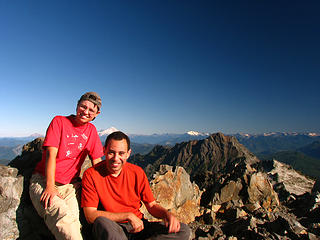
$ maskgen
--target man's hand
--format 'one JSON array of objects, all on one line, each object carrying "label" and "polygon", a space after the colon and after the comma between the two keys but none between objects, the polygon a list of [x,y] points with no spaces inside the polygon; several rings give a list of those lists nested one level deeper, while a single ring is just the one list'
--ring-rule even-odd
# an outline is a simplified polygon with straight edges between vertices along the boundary
[{"label": "man's hand", "polygon": [[175,233],[180,231],[180,223],[179,221],[173,214],[162,207],[154,201],[153,202],[147,203],[145,203],[145,205],[149,213],[154,217],[163,219],[163,220],[165,224],[167,228],[168,226],[168,232],[171,233]]},{"label": "man's hand", "polygon": [[143,230],[144,229],[144,225],[142,220],[138,218],[135,214],[131,213],[129,213],[129,215],[128,220],[130,224],[131,224],[133,228],[130,232],[133,233],[137,233]]},{"label": "man's hand", "polygon": [[47,186],[42,194],[40,198],[40,202],[43,204],[45,209],[47,209],[47,207],[50,207],[52,203],[52,200],[54,196],[58,196],[59,198],[63,199],[63,198],[55,187],[49,187]]},{"label": "man's hand", "polygon": [[180,231],[180,223],[176,217],[172,214],[169,211],[167,215],[167,216],[164,220],[166,227],[170,228],[169,229],[168,233],[175,233]]}]

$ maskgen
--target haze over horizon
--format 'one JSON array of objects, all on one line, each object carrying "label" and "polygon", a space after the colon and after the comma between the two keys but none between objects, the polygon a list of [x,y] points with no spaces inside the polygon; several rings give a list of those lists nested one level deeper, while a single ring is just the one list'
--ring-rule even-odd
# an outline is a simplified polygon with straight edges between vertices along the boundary
[{"label": "haze over horizon", "polygon": [[35,133],[44,134],[52,118],[57,115],[67,115],[75,113],[76,104],[83,92],[96,91],[102,96],[101,114],[92,122],[99,131],[113,126],[129,134],[184,133],[191,130],[208,133],[221,132],[226,134],[241,133],[288,132],[320,132],[320,77],[320,14],[320,3],[316,1],[165,1],[110,1],[106,2],[66,1],[59,0],[50,2],[37,0],[23,1],[0,1],[0,76],[3,107],[0,122],[0,137],[27,136]]}]

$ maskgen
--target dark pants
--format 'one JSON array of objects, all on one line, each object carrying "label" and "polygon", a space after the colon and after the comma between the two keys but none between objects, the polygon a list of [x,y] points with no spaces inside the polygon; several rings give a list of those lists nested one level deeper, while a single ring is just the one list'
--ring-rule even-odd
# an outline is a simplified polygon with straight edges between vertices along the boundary
[{"label": "dark pants", "polygon": [[163,223],[155,222],[148,222],[147,220],[143,220],[144,228],[141,232],[137,233],[129,233],[132,228],[131,223],[117,223],[107,218],[103,217],[98,217],[95,221],[93,225],[93,234],[95,239],[100,240],[106,240],[104,239],[113,240],[140,240],[149,239],[155,240],[170,239],[189,240],[191,232],[189,227],[185,224],[181,223],[180,226],[180,231],[176,233],[168,233],[168,229]]}]

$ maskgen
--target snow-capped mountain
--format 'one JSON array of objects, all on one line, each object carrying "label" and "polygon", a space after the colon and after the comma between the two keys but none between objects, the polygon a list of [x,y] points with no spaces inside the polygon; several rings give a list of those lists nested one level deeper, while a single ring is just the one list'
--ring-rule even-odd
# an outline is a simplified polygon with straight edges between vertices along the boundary
[{"label": "snow-capped mountain", "polygon": [[303,136],[316,137],[320,136],[320,133],[312,132],[267,132],[263,133],[254,134],[246,133],[241,133],[231,134],[229,135],[244,137],[250,138],[253,137],[274,137],[289,136],[287,137],[294,136]]},{"label": "snow-capped mountain", "polygon": [[209,136],[209,133],[202,133],[195,131],[188,131],[187,134],[193,136]]},{"label": "snow-capped mountain", "polygon": [[[180,134],[171,134],[167,133],[161,134],[152,134],[148,135],[138,134],[127,134],[130,138],[131,142],[143,144],[152,144],[169,145],[173,145],[180,142],[193,140],[197,140],[205,138],[209,136],[209,133],[203,133],[195,131],[188,131],[188,132]],[[104,141],[107,136],[108,135],[115,131],[119,131],[114,127],[110,127],[109,129],[97,131],[101,140]]]},{"label": "snow-capped mountain", "polygon": [[110,127],[110,128],[103,130],[98,131],[98,135],[101,137],[106,136],[116,131],[117,131],[119,130],[114,127]]}]

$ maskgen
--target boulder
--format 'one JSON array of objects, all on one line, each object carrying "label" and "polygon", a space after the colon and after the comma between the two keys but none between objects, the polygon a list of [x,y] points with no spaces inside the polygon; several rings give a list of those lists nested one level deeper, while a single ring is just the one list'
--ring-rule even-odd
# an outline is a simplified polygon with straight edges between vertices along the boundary
[{"label": "boulder", "polygon": [[23,190],[21,195],[18,209],[16,213],[17,217],[17,227],[16,232],[18,233],[16,237],[10,239],[15,239],[17,238],[26,240],[43,239],[55,239],[51,233],[46,226],[42,218],[40,218],[33,206],[30,199],[29,194],[29,181],[32,174],[37,163],[41,160],[42,156],[42,145],[45,138],[41,138],[37,138],[30,142],[26,144],[22,148],[22,153],[10,162],[8,168],[13,167],[17,170],[18,174],[17,178],[21,177],[23,180],[20,186]]},{"label": "boulder", "polygon": [[23,176],[17,176],[18,172],[17,169],[0,165],[0,239],[7,240],[16,239],[19,237],[19,233],[17,221],[17,211],[20,204],[20,201],[23,190]]},{"label": "boulder", "polygon": [[[165,165],[161,165],[159,171],[155,173],[153,180],[149,183],[153,192],[154,196],[159,204],[173,213],[182,222],[187,224],[195,220],[196,216],[200,216],[200,202],[201,192],[198,187],[195,183],[191,183],[189,174],[181,167],[177,167],[174,171],[172,166]],[[144,213],[147,218],[154,221],[154,218],[144,210]]]}]

